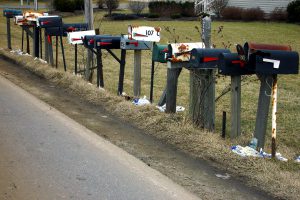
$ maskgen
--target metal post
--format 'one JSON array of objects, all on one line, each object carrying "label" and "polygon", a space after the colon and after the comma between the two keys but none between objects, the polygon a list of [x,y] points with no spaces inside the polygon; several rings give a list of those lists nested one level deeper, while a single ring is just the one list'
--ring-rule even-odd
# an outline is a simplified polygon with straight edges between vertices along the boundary
[{"label": "metal post", "polygon": [[12,49],[11,44],[11,35],[10,22],[10,18],[6,17],[7,23],[7,39],[8,49]]},{"label": "metal post", "polygon": [[29,36],[28,32],[26,30],[26,40],[27,46],[26,50],[29,55],[30,53],[30,49]]},{"label": "metal post", "polygon": [[154,80],[154,71],[155,63],[156,62],[152,61],[151,70],[151,75],[150,90],[150,102],[153,103],[153,94]]},{"label": "metal post", "polygon": [[97,49],[97,87],[105,88],[104,87],[103,71],[102,60],[101,60],[102,58],[102,54],[101,49]]},{"label": "metal post", "polygon": [[257,111],[255,129],[254,137],[257,138],[258,142],[258,148],[264,148],[266,131],[267,127],[268,118],[270,103],[271,88],[272,82],[272,76],[270,75],[262,75],[259,77],[261,82]]},{"label": "metal post", "polygon": [[58,68],[58,36],[56,36],[56,68]]},{"label": "metal post", "polygon": [[122,49],[121,52],[121,56],[120,69],[119,78],[118,91],[118,95],[122,95],[123,91],[124,73],[125,75],[125,64],[126,54],[126,50]]},{"label": "metal post", "polygon": [[134,95],[135,97],[139,97],[140,96],[141,88],[141,56],[142,54],[141,50],[134,50]]},{"label": "metal post", "polygon": [[38,1],[36,0],[34,0],[34,10],[38,10]]},{"label": "metal post", "polygon": [[39,42],[40,46],[40,58],[43,58],[43,54],[42,51],[43,53],[42,49],[42,45],[43,47],[42,42],[42,29],[39,30],[40,36],[39,35],[40,39],[40,44]]},{"label": "metal post", "polygon": [[48,54],[49,48],[48,36],[45,29],[44,34],[44,49],[45,53],[44,51],[45,56],[45,60],[49,63],[49,52]]},{"label": "metal post", "polygon": [[63,42],[63,36],[62,38],[63,32],[62,27],[58,28],[60,29],[60,37],[61,49],[63,58],[64,70],[65,71],[67,71],[66,66],[65,56]]},{"label": "metal post", "polygon": [[78,68],[77,63],[78,65],[78,54],[77,56],[78,52],[78,46],[79,45],[75,44],[75,64],[74,69],[75,67],[74,72],[75,70],[75,75],[77,75]]},{"label": "metal post", "polygon": [[225,138],[226,134],[226,113],[227,112],[223,111],[222,122],[222,136],[221,134],[222,138],[226,139]]},{"label": "metal post", "polygon": [[231,130],[230,137],[233,138],[234,138],[240,135],[241,133],[241,125],[240,121],[241,117],[241,76],[231,76]]},{"label": "metal post", "polygon": [[24,31],[25,33],[23,26],[21,26],[22,30],[22,36],[21,49],[23,53],[24,50]]},{"label": "metal post", "polygon": [[277,93],[278,89],[277,84],[277,75],[273,75],[272,93],[272,158],[274,158],[276,154],[276,136],[277,128],[276,130],[277,122],[276,124],[277,114]]},{"label": "metal post", "polygon": [[39,57],[39,40],[40,42],[39,38],[40,32],[39,30],[40,28],[36,26],[34,26],[34,43],[33,41],[34,45],[34,55],[35,57]]}]

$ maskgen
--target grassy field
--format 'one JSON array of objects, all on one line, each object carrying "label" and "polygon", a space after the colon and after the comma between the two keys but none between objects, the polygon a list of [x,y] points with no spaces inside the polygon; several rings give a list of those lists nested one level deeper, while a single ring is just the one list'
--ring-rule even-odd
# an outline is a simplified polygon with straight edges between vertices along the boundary
[{"label": "grassy field", "polygon": [[[284,44],[291,45],[293,50],[300,52],[300,26],[293,24],[266,22],[219,22],[213,22],[212,42],[218,47],[223,48],[223,43],[231,45],[230,49],[234,51],[234,44],[242,44],[247,41],[276,44]],[[278,117],[277,121],[278,125],[278,151],[290,159],[300,154],[300,115],[299,111],[300,105],[300,91],[298,90],[300,83],[299,75],[286,75],[279,77],[278,85],[279,89],[278,110]],[[108,21],[103,18],[104,12],[97,12],[95,15],[95,28],[100,28],[100,34],[126,34],[128,24],[137,25],[158,26],[162,27],[161,37],[161,43],[165,44],[169,42],[174,42],[175,37],[181,42],[200,41],[200,35],[194,26],[200,26],[200,22],[196,21],[148,21],[144,20],[126,21]],[[207,144],[201,144],[205,147],[197,147],[198,144],[182,147],[185,150],[200,154],[206,153],[204,152],[199,153],[196,149],[217,148],[229,148],[230,145],[235,144],[247,145],[251,138],[254,130],[259,89],[259,82],[256,75],[244,77],[242,89],[242,137],[236,140],[229,141],[217,140],[219,144],[209,143],[215,139],[211,140],[199,137],[195,141],[200,140]],[[265,183],[271,180],[274,173],[268,171],[269,164],[274,166],[270,169],[288,171],[289,174],[286,181],[276,179],[278,184],[283,183],[289,184],[289,177],[293,177],[293,173],[299,172],[299,166],[291,161],[285,164],[279,162],[257,163],[251,161],[239,160],[242,170],[254,171],[254,169],[258,169],[256,179]],[[113,94],[117,94],[117,84],[119,69],[117,62],[103,50],[103,57],[105,89]],[[178,104],[188,108],[189,100],[189,71],[184,69],[179,79],[178,96]],[[149,96],[151,57],[151,51],[144,51],[142,63],[142,95]],[[154,100],[157,102],[166,84],[166,64],[156,64],[155,71],[155,77]],[[216,134],[220,133],[221,127],[221,117],[223,110],[229,114],[228,119],[230,119],[230,94],[228,93],[221,98],[216,104]],[[133,95],[133,52],[127,51],[126,69],[124,90],[128,95]],[[12,31],[13,35],[12,44],[13,48],[17,49],[21,48],[21,29],[16,26],[12,26]],[[218,77],[216,87],[216,96],[220,95],[224,89],[228,87],[230,80],[228,77]],[[1,40],[0,47],[6,48],[6,27],[5,18],[0,17],[0,38]],[[68,70],[73,72],[73,47],[69,45],[65,42],[67,58]],[[136,118],[140,117],[152,122],[153,127],[157,122],[156,118],[151,119],[149,116],[150,111],[146,109],[144,112],[147,116],[141,116],[142,114],[129,113],[129,117]],[[64,18],[64,22],[84,22],[83,16],[73,16]],[[271,132],[270,123],[270,119],[266,139],[266,151],[270,153]],[[182,134],[187,135],[183,143],[187,142],[192,131],[187,127],[181,127]],[[230,165],[231,155],[221,154],[219,156],[228,156],[228,158],[219,158],[217,162],[224,162]],[[180,120],[184,121],[187,117],[187,112],[178,115]],[[127,107],[118,111],[135,112],[134,108],[127,109]],[[142,128],[154,130],[150,122]],[[176,144],[172,139],[173,136],[157,136],[166,140],[171,139]],[[223,30],[221,34],[217,34],[217,30],[223,25]],[[82,48],[80,57],[83,61],[83,56],[84,48]],[[170,29],[172,34],[168,33],[165,29]],[[160,118],[161,124],[167,122]],[[173,127],[167,128],[171,131],[175,131]],[[185,124],[183,121],[175,123],[180,124]],[[62,70],[61,60],[59,70]],[[115,51],[118,56],[120,51]],[[227,130],[228,134],[230,129],[228,126]],[[177,138],[183,138],[180,136],[174,136]],[[243,163],[248,167],[242,167]],[[296,185],[292,180],[290,183]],[[260,169],[261,165],[264,169]]]}]

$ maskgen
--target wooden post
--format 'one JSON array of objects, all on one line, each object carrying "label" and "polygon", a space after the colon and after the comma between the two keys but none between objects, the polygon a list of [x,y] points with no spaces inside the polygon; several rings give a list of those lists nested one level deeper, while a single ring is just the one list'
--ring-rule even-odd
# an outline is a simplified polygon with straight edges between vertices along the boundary
[{"label": "wooden post", "polygon": [[29,35],[27,31],[26,32],[26,44],[27,42],[26,51],[29,55],[30,53],[30,48]]},{"label": "wooden post", "polygon": [[239,75],[235,76],[231,76],[231,130],[230,137],[233,138],[234,138],[240,135],[241,133],[241,76]]},{"label": "wooden post", "polygon": [[[212,69],[195,69],[190,71],[190,103],[189,110],[190,116],[194,124],[202,128],[208,129],[210,131],[214,131],[215,125],[215,71]],[[205,44],[205,48],[211,48],[211,17],[206,17],[202,19],[202,39]]]},{"label": "wooden post", "polygon": [[268,118],[270,103],[270,99],[272,83],[272,76],[270,75],[262,75],[258,78],[260,78],[261,83],[259,96],[257,112],[256,118],[255,131],[254,137],[257,138],[258,142],[258,148],[264,148],[266,131],[267,127]]},{"label": "wooden post", "polygon": [[10,18],[6,17],[7,23],[7,41],[8,49],[12,49],[11,44],[11,31],[10,22]]},{"label": "wooden post", "polygon": [[49,47],[48,36],[45,29],[44,32],[44,49],[45,59],[49,64],[49,52],[48,54],[49,51]]},{"label": "wooden post", "polygon": [[272,149],[272,158],[275,158],[276,152],[276,142],[277,124],[276,119],[277,121],[277,94],[278,90],[277,85],[277,75],[273,75],[272,93]]},{"label": "wooden post", "polygon": [[[49,39],[48,44],[48,57],[50,65],[53,67],[54,65],[53,49],[53,45],[52,38],[50,35],[49,38],[47,40]],[[56,69],[57,67],[58,63],[57,59],[58,55],[57,39],[56,42]]]},{"label": "wooden post", "polygon": [[40,58],[43,58],[43,54],[42,51],[43,53],[42,46],[43,46],[42,39],[42,29],[41,28],[39,29],[40,37],[39,35],[40,39],[40,43],[39,41],[40,47]]},{"label": "wooden post", "polygon": [[176,109],[177,91],[178,81],[178,77],[182,69],[182,67],[180,63],[174,63],[168,62],[167,76],[167,80],[166,99],[166,113],[176,113]]},{"label": "wooden post", "polygon": [[[94,29],[93,18],[93,7],[92,0],[85,0],[85,20],[88,25],[89,30],[90,30]],[[93,53],[89,48],[87,51],[87,65],[85,71],[85,76],[86,80],[87,80],[91,82],[92,80],[92,76],[93,74],[91,68],[92,70],[93,64]]]},{"label": "wooden post", "polygon": [[141,57],[142,51],[140,50],[134,50],[134,88],[133,86],[134,90],[134,95],[135,97],[139,97],[140,96],[141,88]]}]

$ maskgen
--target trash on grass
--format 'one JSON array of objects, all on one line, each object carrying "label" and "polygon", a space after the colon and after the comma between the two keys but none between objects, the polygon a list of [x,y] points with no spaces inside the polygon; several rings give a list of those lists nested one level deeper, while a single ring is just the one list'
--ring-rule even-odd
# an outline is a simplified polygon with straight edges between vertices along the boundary
[{"label": "trash on grass", "polygon": [[300,156],[298,156],[295,160],[295,162],[300,163]]},{"label": "trash on grass", "polygon": [[135,98],[132,103],[135,105],[140,106],[146,105],[150,104],[150,102],[146,97],[145,95],[143,98]]},{"label": "trash on grass", "polygon": [[[261,149],[260,152],[259,152],[252,148],[248,146],[244,147],[240,146],[241,145],[231,146],[232,153],[233,152],[243,157],[254,157],[267,158],[271,158],[272,156],[272,155],[265,152]],[[277,160],[283,161],[285,162],[289,160],[285,158],[284,158],[278,151],[275,156]]]},{"label": "trash on grass", "polygon": [[256,150],[257,149],[257,145],[258,141],[257,138],[253,137],[255,138],[252,138],[250,142],[249,147],[251,147],[251,148]]},{"label": "trash on grass", "polygon": [[230,178],[230,175],[227,173],[225,173],[225,175],[220,174],[216,174],[215,173],[216,177],[220,178],[224,180],[226,180]]},{"label": "trash on grass", "polygon": [[[165,112],[166,108],[166,104],[162,105],[164,106],[156,106],[161,112]],[[183,112],[185,109],[183,106],[176,106],[176,112]]]}]

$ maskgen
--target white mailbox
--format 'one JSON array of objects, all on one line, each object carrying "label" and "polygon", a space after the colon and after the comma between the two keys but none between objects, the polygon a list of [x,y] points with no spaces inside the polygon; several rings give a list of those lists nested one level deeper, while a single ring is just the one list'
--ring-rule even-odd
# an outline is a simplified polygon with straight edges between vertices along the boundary
[{"label": "white mailbox", "polygon": [[190,60],[191,54],[191,50],[195,48],[205,48],[205,44],[201,42],[197,42],[199,43],[179,43],[169,44],[168,47],[168,60],[171,62],[187,62]]},{"label": "white mailbox", "polygon": [[26,19],[25,19],[23,15],[18,15],[20,16],[16,16],[15,15],[14,20],[15,25],[24,25],[28,24]]},{"label": "white mailbox", "polygon": [[83,31],[73,32],[69,32],[68,35],[67,34],[69,44],[83,44],[82,38],[84,38],[84,36],[89,35],[96,35],[95,32],[95,30],[89,30],[87,31]]},{"label": "white mailbox", "polygon": [[138,26],[133,26],[129,25],[128,28],[129,39],[132,39],[140,41],[158,42],[160,41],[160,34],[161,28],[159,27]]}]

